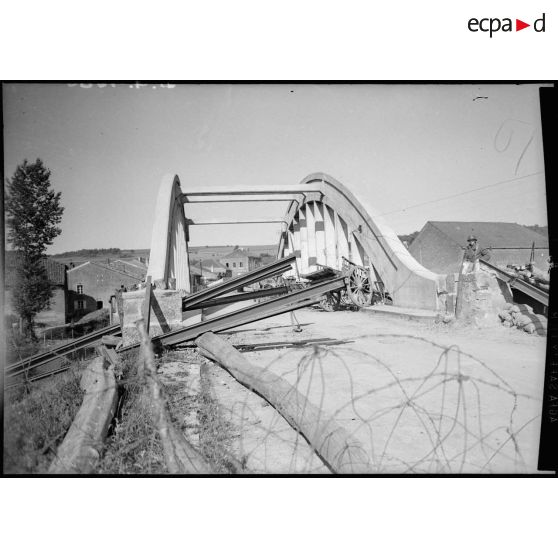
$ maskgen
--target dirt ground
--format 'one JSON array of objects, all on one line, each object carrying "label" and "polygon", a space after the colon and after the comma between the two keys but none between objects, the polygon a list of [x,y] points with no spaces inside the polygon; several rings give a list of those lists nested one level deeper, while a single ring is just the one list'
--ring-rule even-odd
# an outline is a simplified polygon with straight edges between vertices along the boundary
[{"label": "dirt ground", "polygon": [[[545,338],[498,326],[487,329],[462,328],[452,325],[430,325],[364,312],[325,312],[311,308],[295,312],[303,331],[294,332],[290,313],[230,331],[223,335],[240,348],[253,364],[266,367],[291,382],[328,416],[333,417],[358,439],[370,455],[374,473],[536,473],[546,342]],[[273,473],[299,473],[328,472],[312,455],[307,445],[266,402],[239,384],[225,372],[212,371],[212,382],[217,400],[235,431],[235,447],[252,470]]]}]

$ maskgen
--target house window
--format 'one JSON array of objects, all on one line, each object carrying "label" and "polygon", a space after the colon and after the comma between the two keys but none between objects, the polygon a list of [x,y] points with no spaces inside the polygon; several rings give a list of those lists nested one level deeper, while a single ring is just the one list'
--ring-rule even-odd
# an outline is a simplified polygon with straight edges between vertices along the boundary
[{"label": "house window", "polygon": [[233,262],[233,267],[236,268],[236,262]]},{"label": "house window", "polygon": [[83,310],[84,308],[84,301],[82,300],[79,300],[75,301],[75,309],[79,310]]},{"label": "house window", "polygon": [[239,262],[239,267],[243,267],[243,262]]},{"label": "house window", "polygon": [[77,287],[77,293],[78,295],[82,295],[83,293],[83,286],[82,284],[78,284]]},{"label": "house window", "polygon": [[229,268],[229,262],[226,262],[226,267]]}]

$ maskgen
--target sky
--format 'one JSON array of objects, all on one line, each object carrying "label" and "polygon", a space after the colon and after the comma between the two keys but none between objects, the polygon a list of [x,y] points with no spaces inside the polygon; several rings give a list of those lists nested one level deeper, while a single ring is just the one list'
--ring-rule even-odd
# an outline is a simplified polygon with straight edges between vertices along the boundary
[{"label": "sky", "polygon": [[[62,232],[47,252],[51,254],[84,248],[149,248],[157,193],[164,174],[178,174],[184,191],[191,187],[245,184],[266,185],[297,184],[310,173],[325,172],[349,187],[357,198],[366,200],[398,235],[420,230],[427,221],[500,221],[546,225],[547,219],[538,84],[441,85],[403,84],[202,84],[150,84],[141,86],[125,84],[12,84],[3,85],[4,137],[4,173],[8,179],[22,161],[41,158],[50,170],[53,189],[62,192],[63,215]],[[191,245],[276,244],[280,224],[261,225],[203,226],[191,228]],[[285,204],[243,204],[242,211],[259,219],[283,216]],[[222,216],[239,211],[239,204],[188,207],[187,217]]]}]

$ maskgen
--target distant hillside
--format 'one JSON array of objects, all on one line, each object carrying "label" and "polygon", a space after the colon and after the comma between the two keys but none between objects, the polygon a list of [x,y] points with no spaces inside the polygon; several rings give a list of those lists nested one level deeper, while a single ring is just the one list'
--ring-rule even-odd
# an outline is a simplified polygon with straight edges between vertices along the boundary
[{"label": "distant hillside", "polygon": [[548,226],[530,225],[523,225],[527,228],[533,231],[538,233],[547,238],[548,238]]},{"label": "distant hillside", "polygon": [[277,245],[222,245],[220,246],[189,246],[189,250],[190,254],[207,256],[208,259],[222,257],[230,253],[236,248],[240,248],[251,254],[256,256],[269,255],[275,255],[277,251]]},{"label": "distant hillside", "polygon": [[[106,263],[111,260],[120,259],[149,258],[150,249],[126,249],[114,248],[102,249],[91,248],[65,252],[60,253],[50,256],[60,262],[67,264],[72,263],[75,265],[88,261],[94,261],[100,263]],[[222,245],[220,246],[189,246],[189,250],[190,256],[197,258],[210,259],[221,258],[234,250],[237,246],[257,257],[275,256],[277,251],[277,245]]]},{"label": "distant hillside", "polygon": [[116,259],[125,258],[144,257],[149,254],[149,249],[126,249],[114,248],[102,249],[93,248],[89,249],[82,249],[74,251],[70,251],[56,254],[51,257],[58,259],[74,258],[81,260],[87,260],[103,258],[107,258]]}]

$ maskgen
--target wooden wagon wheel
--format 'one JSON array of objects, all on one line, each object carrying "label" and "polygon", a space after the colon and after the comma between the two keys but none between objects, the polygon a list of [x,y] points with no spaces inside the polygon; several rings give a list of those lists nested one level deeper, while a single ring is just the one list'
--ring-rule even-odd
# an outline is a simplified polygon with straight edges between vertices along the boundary
[{"label": "wooden wagon wheel", "polygon": [[321,298],[319,303],[321,308],[325,311],[331,312],[339,310],[341,303],[341,291],[331,292],[326,294]]},{"label": "wooden wagon wheel", "polygon": [[371,305],[373,291],[371,284],[369,273],[365,268],[354,266],[351,270],[347,278],[347,291],[349,296],[353,303],[360,307]]}]

